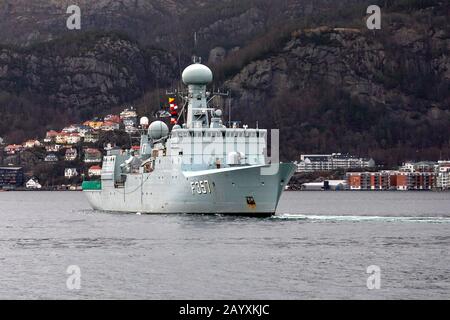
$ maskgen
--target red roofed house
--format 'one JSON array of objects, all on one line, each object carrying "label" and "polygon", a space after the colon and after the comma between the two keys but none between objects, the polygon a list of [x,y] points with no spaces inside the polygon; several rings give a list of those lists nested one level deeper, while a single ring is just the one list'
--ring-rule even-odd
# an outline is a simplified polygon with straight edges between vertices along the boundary
[{"label": "red roofed house", "polygon": [[12,144],[5,147],[4,151],[9,155],[13,155],[18,153],[22,151],[23,150],[23,146],[21,145]]},{"label": "red roofed house", "polygon": [[67,138],[68,134],[66,133],[61,132],[60,134],[59,132],[55,138],[56,143],[59,144],[66,144],[67,142]]},{"label": "red roofed house", "polygon": [[88,148],[85,151],[84,163],[98,163],[102,161],[102,152],[97,149],[92,148]]},{"label": "red roofed house", "polygon": [[110,131],[119,130],[120,126],[118,123],[113,122],[109,121],[105,121],[101,127],[100,130],[105,131]]},{"label": "red roofed house", "polygon": [[119,115],[108,115],[106,116],[105,116],[104,120],[105,122],[109,122],[120,123],[121,121],[121,119]]},{"label": "red roofed house", "polygon": [[62,147],[61,145],[55,144],[48,144],[50,145],[46,145],[45,148],[47,152],[55,152],[59,151]]},{"label": "red roofed house", "polygon": [[76,144],[81,141],[81,137],[80,137],[79,133],[71,133],[66,136],[66,143],[69,144]]},{"label": "red roofed house", "polygon": [[65,155],[65,160],[68,161],[72,161],[76,160],[78,155],[77,151],[78,150],[74,148],[70,148],[66,150]]},{"label": "red roofed house", "polygon": [[48,143],[53,142],[56,140],[56,136],[58,135],[58,132],[53,130],[51,130],[46,133],[46,139],[45,137],[44,142]]},{"label": "red roofed house", "polygon": [[100,166],[96,165],[92,166],[91,166],[88,171],[88,176],[92,177],[95,176],[101,176],[102,168]]},{"label": "red roofed house", "polygon": [[71,125],[67,127],[63,128],[62,132],[67,133],[73,133],[78,132],[78,128],[77,125],[71,124],[73,125]]},{"label": "red roofed house", "polygon": [[26,141],[23,145],[24,148],[29,149],[40,146],[42,144],[37,140],[30,140]]}]

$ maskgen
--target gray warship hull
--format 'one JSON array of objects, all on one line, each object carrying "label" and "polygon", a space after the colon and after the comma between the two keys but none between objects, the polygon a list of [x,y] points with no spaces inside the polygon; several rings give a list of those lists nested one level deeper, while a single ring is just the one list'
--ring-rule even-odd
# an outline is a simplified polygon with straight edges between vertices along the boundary
[{"label": "gray warship hull", "polygon": [[[268,133],[266,129],[253,128],[230,121],[229,126],[224,126],[222,118],[223,112],[211,101],[221,95],[207,90],[207,84],[212,82],[213,77],[212,72],[207,66],[195,62],[183,71],[182,79],[188,88],[187,92],[177,92],[184,105],[178,118],[175,104],[176,98],[169,97],[169,113],[171,117],[172,131],[164,121],[157,120],[149,124],[149,119],[145,117],[141,118],[141,135],[139,151],[125,150],[114,148],[109,150],[103,160],[101,175],[101,180],[83,182],[83,189],[92,207],[97,210],[119,212],[151,213],[156,214],[182,213],[201,214],[226,214],[256,216],[269,216],[274,214],[282,193],[294,172],[296,167],[293,163],[278,163],[277,135],[273,136],[271,142],[271,159],[268,158]],[[185,120],[182,126],[177,124],[182,116]]]},{"label": "gray warship hull", "polygon": [[275,174],[267,175],[261,174],[261,170],[269,167],[265,165],[260,165],[186,172],[172,168],[157,172],[128,175],[126,182],[123,186],[118,188],[111,180],[102,181],[102,188],[98,190],[84,190],[88,200],[94,209],[103,211],[160,214],[180,213],[199,214],[224,214],[254,216],[270,216],[274,214],[282,193],[295,170],[295,165],[290,163],[280,163]]}]

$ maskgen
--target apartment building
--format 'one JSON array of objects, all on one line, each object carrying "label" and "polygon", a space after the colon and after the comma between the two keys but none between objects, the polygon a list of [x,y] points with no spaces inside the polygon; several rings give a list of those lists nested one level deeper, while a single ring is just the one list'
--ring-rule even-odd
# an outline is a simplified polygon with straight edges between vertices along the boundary
[{"label": "apartment building", "polygon": [[375,163],[373,159],[362,158],[358,158],[347,154],[335,153],[330,154],[306,154],[300,156],[300,161],[297,165],[297,171],[300,172],[328,171],[340,169],[370,168],[375,166]]},{"label": "apartment building", "polygon": [[347,182],[349,190],[399,190],[403,191],[412,190],[431,190],[435,187],[436,174],[433,172],[416,172],[394,171],[383,171],[379,172],[361,172],[347,173]]}]

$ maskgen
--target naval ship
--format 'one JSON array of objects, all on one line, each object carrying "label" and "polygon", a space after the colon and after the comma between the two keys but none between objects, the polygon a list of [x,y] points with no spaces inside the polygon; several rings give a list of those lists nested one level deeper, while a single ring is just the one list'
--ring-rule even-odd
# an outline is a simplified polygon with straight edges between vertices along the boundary
[{"label": "naval ship", "polygon": [[228,124],[228,127],[223,124],[221,109],[211,106],[214,93],[208,92],[206,87],[213,81],[213,73],[207,66],[195,61],[182,72],[182,81],[187,88],[186,92],[180,95],[184,102],[185,122],[181,125],[177,124],[173,125],[171,131],[165,122],[157,120],[149,124],[148,118],[144,117],[140,120],[142,130],[139,151],[111,149],[104,155],[100,181],[83,181],[83,191],[94,210],[158,214],[181,213],[204,214],[224,214],[254,216],[269,216],[274,215],[282,193],[295,170],[295,165],[291,163],[270,162],[267,153],[267,144],[268,130]]}]

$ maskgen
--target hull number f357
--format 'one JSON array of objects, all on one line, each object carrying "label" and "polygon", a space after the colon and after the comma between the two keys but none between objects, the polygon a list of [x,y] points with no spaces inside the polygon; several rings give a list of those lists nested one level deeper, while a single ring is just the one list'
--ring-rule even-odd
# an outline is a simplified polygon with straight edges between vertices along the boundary
[{"label": "hull number f357", "polygon": [[196,194],[211,194],[211,190],[210,185],[208,180],[205,180],[201,181],[195,181],[191,182],[191,190],[193,195]]}]

